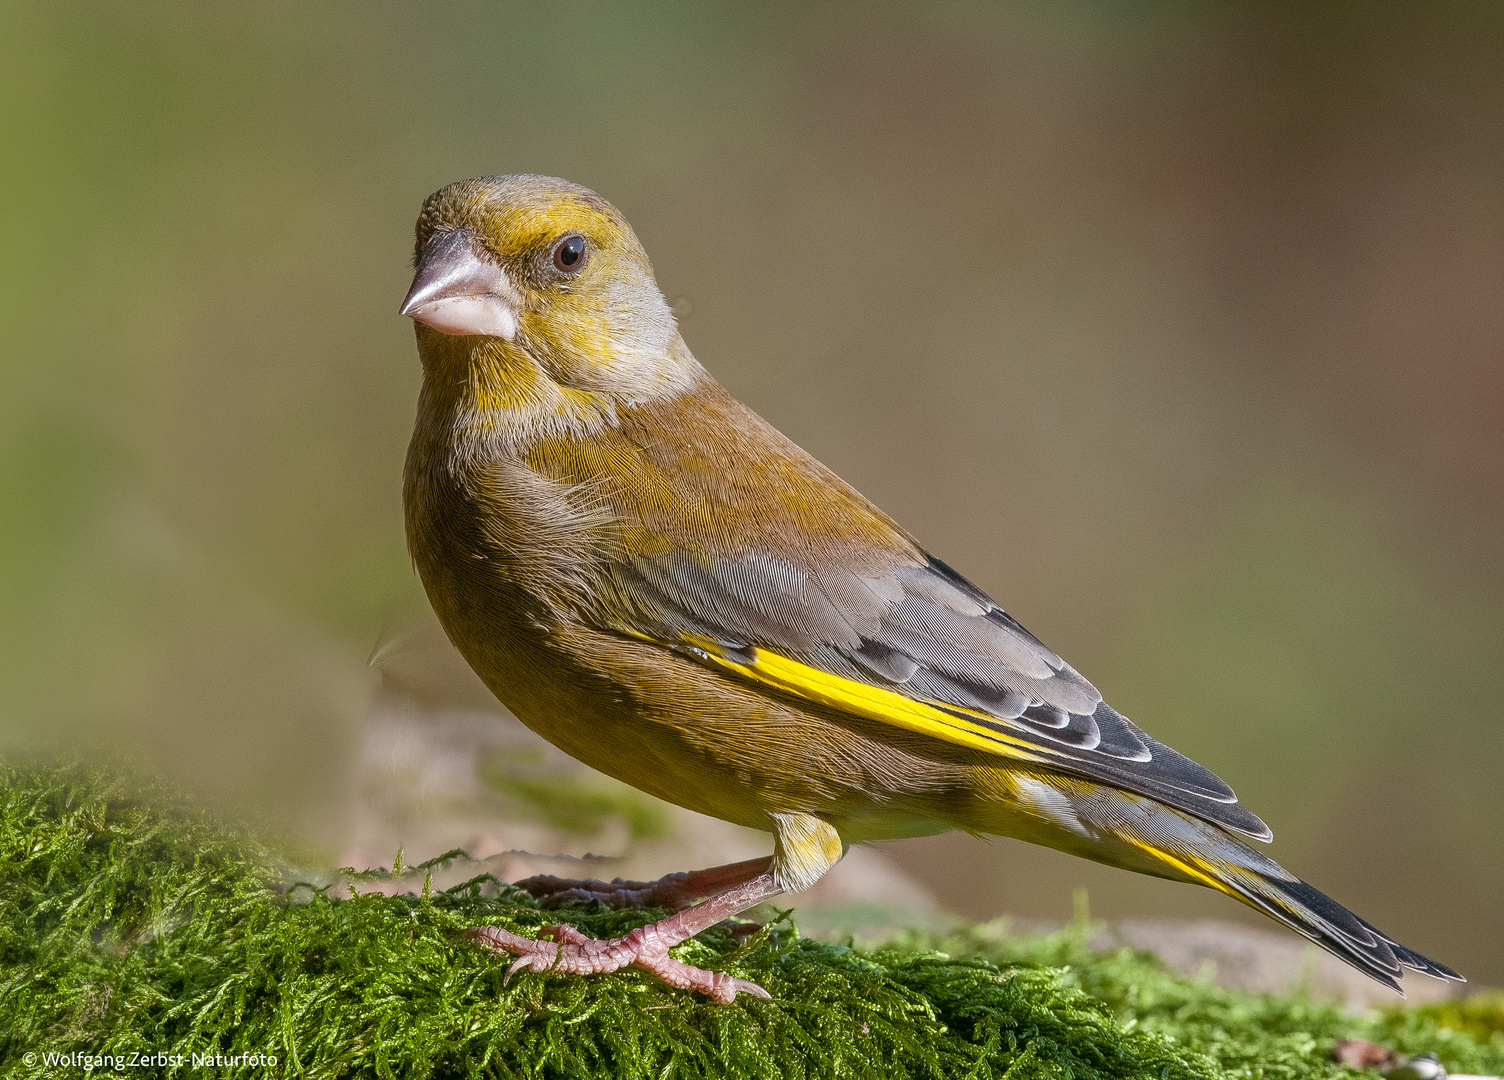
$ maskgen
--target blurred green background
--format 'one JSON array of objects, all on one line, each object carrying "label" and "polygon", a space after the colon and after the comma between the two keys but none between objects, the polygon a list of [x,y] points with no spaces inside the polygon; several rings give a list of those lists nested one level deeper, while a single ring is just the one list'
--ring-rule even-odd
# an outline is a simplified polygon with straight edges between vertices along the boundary
[{"label": "blurred green background", "polygon": [[[1398,938],[1489,983],[1504,980],[1504,723],[1498,715],[1504,636],[1504,9],[1496,3],[501,4],[10,3],[0,8],[0,722],[6,742],[133,747],[211,794],[258,806],[332,852],[374,679],[364,660],[384,626],[424,604],[403,547],[398,481],[420,376],[408,323],[395,313],[410,273],[411,224],[423,196],[457,177],[518,170],[562,175],[599,189],[634,222],[698,357],[731,388],[998,598],[1151,733],[1218,770],[1276,830],[1275,856]],[[1230,901],[1018,845],[956,836],[891,845],[894,855],[961,913],[1065,916],[1072,887],[1088,885],[1096,914],[1241,915]]]}]

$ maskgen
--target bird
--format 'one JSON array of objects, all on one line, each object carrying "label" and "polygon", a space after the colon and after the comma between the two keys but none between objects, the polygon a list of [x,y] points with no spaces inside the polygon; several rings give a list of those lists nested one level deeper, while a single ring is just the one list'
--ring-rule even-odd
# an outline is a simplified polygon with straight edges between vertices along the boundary
[{"label": "bird", "polygon": [[519,173],[456,181],[425,199],[415,227],[414,279],[399,311],[413,320],[423,379],[402,483],[408,548],[431,605],[454,645],[499,701],[533,731],[584,763],[671,804],[772,834],[772,856],[643,882],[576,882],[539,876],[516,884],[553,905],[576,899],[660,907],[670,914],[619,938],[593,939],[562,923],[529,938],[492,925],[471,928],[476,944],[513,959],[506,978],[521,970],[582,976],[634,966],[718,1002],[769,994],[751,981],[682,963],[669,954],[675,945],[774,896],[811,887],[853,844],[958,831],[1017,838],[1123,869],[1212,888],[1262,912],[1395,991],[1406,969],[1461,982],[1458,973],[1399,944],[1259,851],[1273,833],[1215,773],[1156,740],[1106,703],[1096,688],[999,605],[831,471],[723,388],[689,351],[639,240],[621,212],[592,190],[559,178]]}]

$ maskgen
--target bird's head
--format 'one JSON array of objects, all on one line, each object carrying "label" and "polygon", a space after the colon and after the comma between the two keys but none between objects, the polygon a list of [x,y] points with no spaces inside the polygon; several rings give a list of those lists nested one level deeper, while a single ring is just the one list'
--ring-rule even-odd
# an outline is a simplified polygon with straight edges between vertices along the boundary
[{"label": "bird's head", "polygon": [[655,281],[649,260],[629,224],[613,206],[591,190],[558,178],[529,175],[502,175],[455,182],[427,198],[416,225],[415,278],[400,311],[417,321],[420,350],[425,356],[465,357],[504,370],[539,370],[562,387],[648,396],[662,392],[697,368],[680,341],[675,319]]}]

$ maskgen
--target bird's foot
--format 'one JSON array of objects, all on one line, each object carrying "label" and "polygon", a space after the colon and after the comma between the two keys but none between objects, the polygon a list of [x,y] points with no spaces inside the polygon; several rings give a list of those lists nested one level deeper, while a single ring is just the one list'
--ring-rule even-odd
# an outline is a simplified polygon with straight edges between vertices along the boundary
[{"label": "bird's foot", "polygon": [[721,883],[704,902],[681,910],[619,938],[600,940],[588,938],[572,927],[560,925],[545,927],[538,940],[527,939],[497,927],[481,926],[468,931],[475,941],[494,952],[518,956],[507,973],[507,978],[522,968],[537,972],[557,971],[569,974],[590,974],[613,971],[630,964],[651,972],[673,987],[700,991],[719,1003],[731,1002],[742,992],[765,998],[771,996],[755,983],[688,965],[671,958],[668,950],[710,927],[782,892],[782,887],[768,869],[769,860],[756,860],[673,877],[693,880],[696,889]]},{"label": "bird's foot", "polygon": [[628,965],[645,969],[675,988],[699,991],[719,1003],[729,1003],[742,991],[765,999],[771,996],[755,983],[682,963],[667,953],[677,935],[666,935],[659,930],[661,924],[651,924],[614,939],[591,939],[567,924],[543,927],[538,940],[528,939],[494,926],[470,928],[468,935],[495,953],[519,957],[509,968],[504,983],[520,970],[586,975],[614,971]]},{"label": "bird's foot", "polygon": [[563,879],[549,875],[541,875],[514,882],[513,886],[537,897],[544,908],[556,908],[572,902],[598,901],[611,908],[644,907],[662,908],[674,912],[685,909],[697,901],[754,878],[767,870],[770,860],[764,858],[693,872],[671,874],[652,882],[627,881],[619,878],[609,881]]}]

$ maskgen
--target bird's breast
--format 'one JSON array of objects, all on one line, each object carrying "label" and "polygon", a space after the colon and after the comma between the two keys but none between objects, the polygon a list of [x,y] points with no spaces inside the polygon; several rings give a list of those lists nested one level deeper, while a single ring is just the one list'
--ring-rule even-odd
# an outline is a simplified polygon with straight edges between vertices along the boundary
[{"label": "bird's breast", "polygon": [[404,489],[410,549],[430,596],[463,593],[450,599],[467,607],[481,605],[496,618],[547,621],[548,614],[579,610],[589,597],[596,574],[614,544],[615,520],[610,505],[599,496],[599,485],[548,477],[512,454],[468,455],[411,453]]}]

